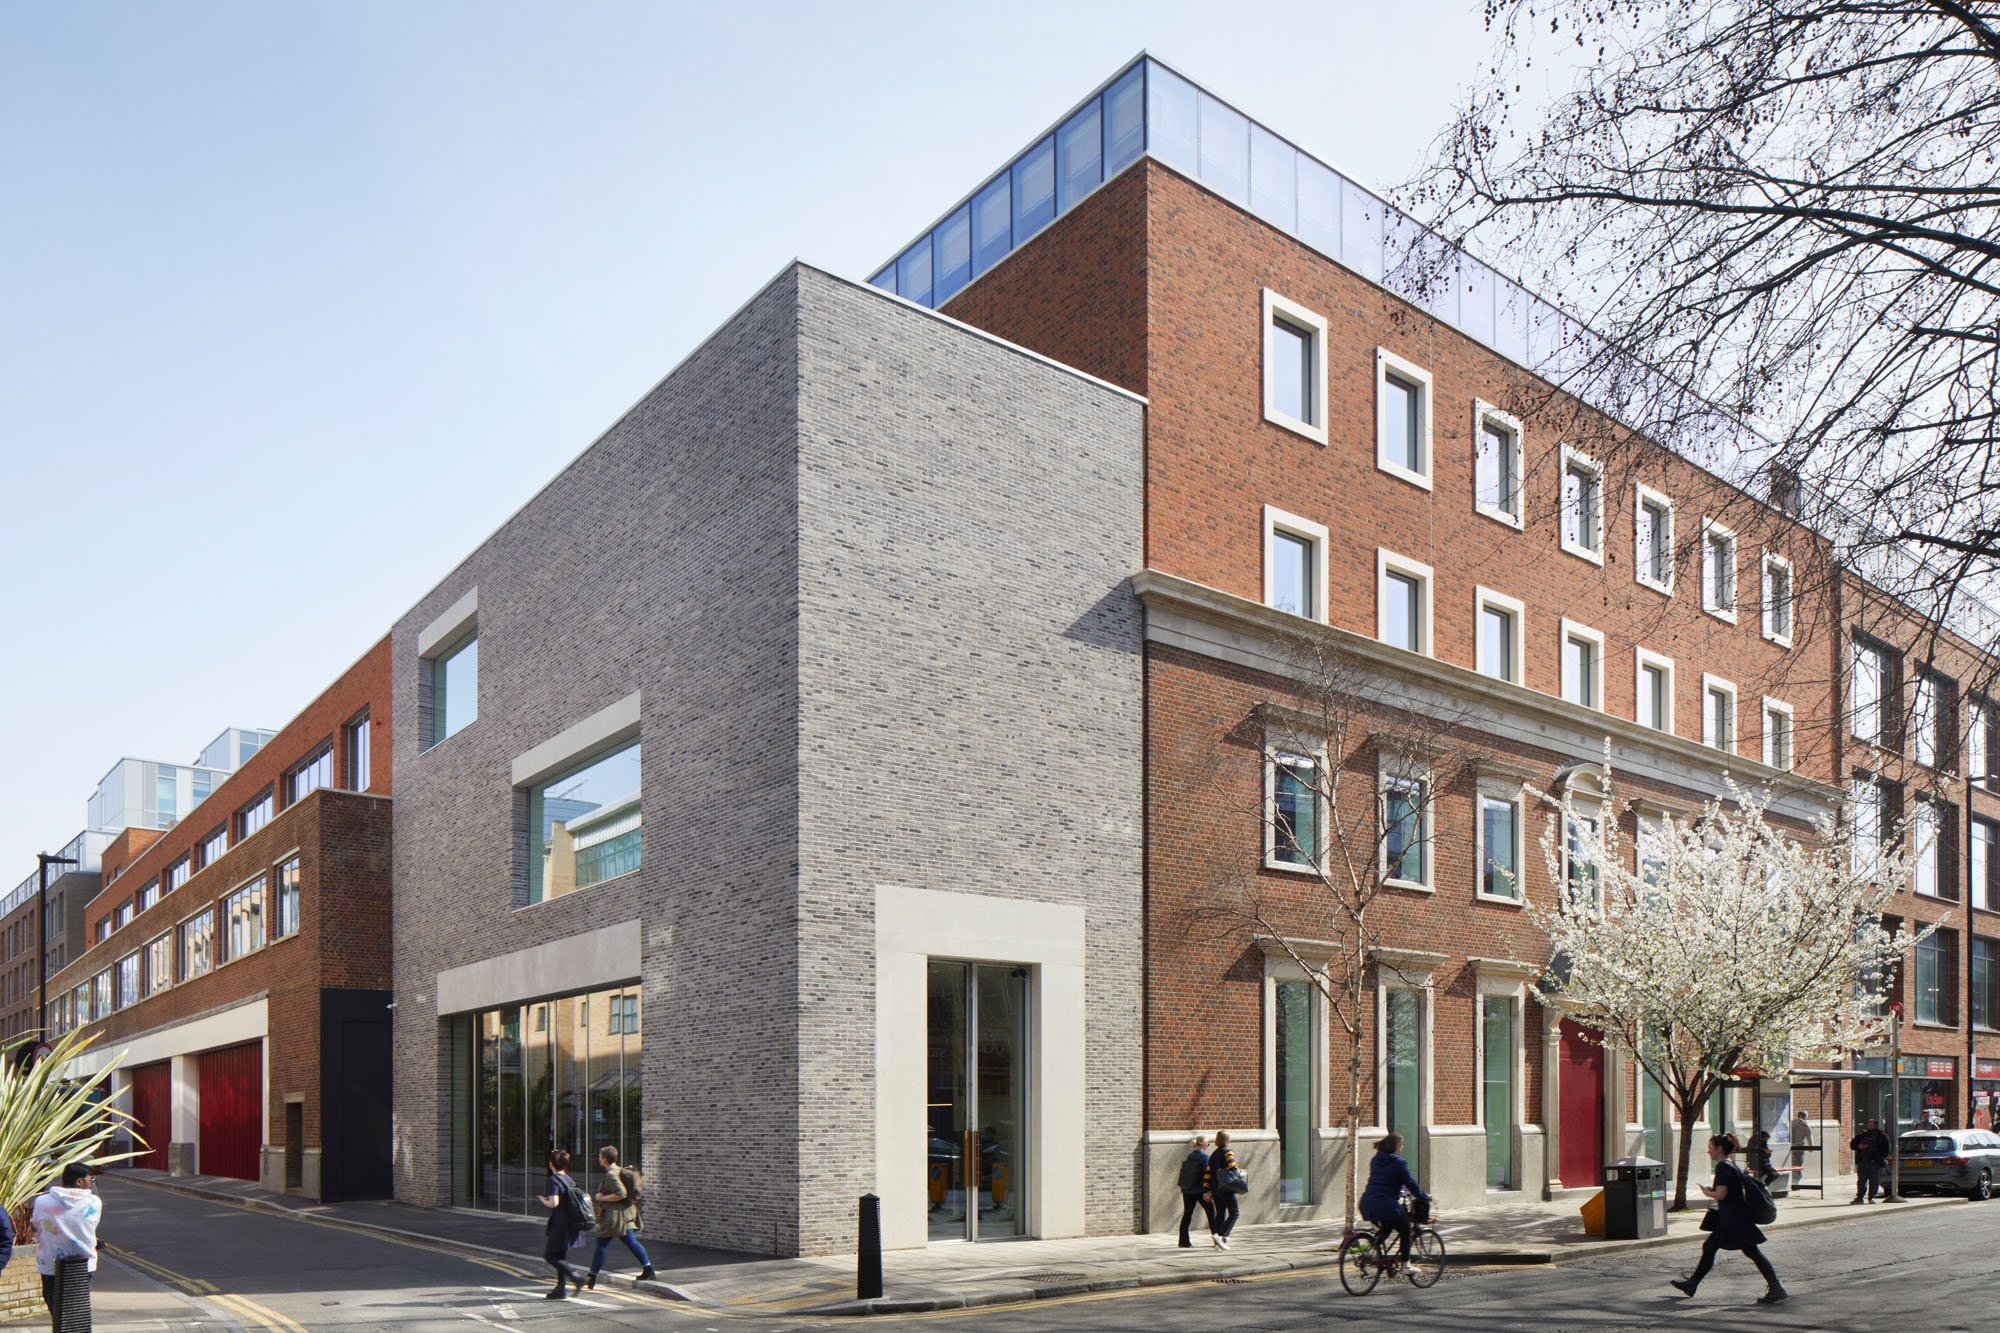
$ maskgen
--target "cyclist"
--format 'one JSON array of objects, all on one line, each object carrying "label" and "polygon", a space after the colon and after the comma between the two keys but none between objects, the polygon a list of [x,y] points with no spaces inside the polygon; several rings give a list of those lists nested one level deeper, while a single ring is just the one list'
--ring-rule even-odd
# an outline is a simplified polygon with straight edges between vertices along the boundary
[{"label": "cyclist", "polygon": [[1392,1228],[1398,1235],[1400,1243],[1396,1259],[1398,1265],[1407,1260],[1412,1241],[1413,1222],[1402,1200],[1405,1193],[1430,1205],[1430,1197],[1421,1187],[1401,1153],[1403,1138],[1391,1132],[1377,1143],[1366,1188],[1359,1202],[1359,1211],[1365,1220],[1377,1223],[1376,1238],[1379,1247]]}]

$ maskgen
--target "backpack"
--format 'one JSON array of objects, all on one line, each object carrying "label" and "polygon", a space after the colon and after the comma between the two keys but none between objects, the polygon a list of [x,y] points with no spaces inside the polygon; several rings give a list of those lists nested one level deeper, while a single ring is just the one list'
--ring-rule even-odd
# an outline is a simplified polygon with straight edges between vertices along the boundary
[{"label": "backpack", "polygon": [[626,1202],[635,1209],[639,1206],[643,1192],[643,1180],[640,1172],[630,1167],[621,1167],[619,1172],[621,1181],[626,1191]]},{"label": "backpack", "polygon": [[595,1230],[596,1218],[593,1202],[589,1195],[578,1189],[573,1183],[558,1179],[557,1183],[562,1190],[565,1210],[572,1227],[579,1233]]},{"label": "backpack", "polygon": [[1771,1224],[1777,1219],[1777,1209],[1773,1198],[1763,1181],[1750,1172],[1738,1172],[1739,1177],[1744,1193],[1744,1200],[1750,1219],[1759,1226]]},{"label": "backpack", "polygon": [[1192,1150],[1182,1163],[1179,1176],[1179,1187],[1183,1193],[1197,1194],[1202,1192],[1207,1168],[1207,1155]]}]

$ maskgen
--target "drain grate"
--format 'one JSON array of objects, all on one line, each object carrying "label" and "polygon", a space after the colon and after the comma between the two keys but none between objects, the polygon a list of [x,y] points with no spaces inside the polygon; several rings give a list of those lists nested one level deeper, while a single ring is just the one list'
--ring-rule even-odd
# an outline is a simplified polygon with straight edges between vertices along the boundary
[{"label": "drain grate", "polygon": [[1085,1279],[1086,1274],[1079,1272],[1039,1272],[1020,1275],[1022,1280],[1039,1283],[1048,1283],[1078,1281]]},{"label": "drain grate", "polygon": [[1217,1285],[1246,1285],[1248,1280],[1236,1277],[1221,1277],[1211,1279],[1211,1283]]}]

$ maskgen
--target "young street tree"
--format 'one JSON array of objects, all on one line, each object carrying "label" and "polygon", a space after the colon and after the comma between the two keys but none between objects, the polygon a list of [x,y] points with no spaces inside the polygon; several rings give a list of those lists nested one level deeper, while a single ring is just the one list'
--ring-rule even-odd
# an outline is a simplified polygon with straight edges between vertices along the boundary
[{"label": "young street tree", "polygon": [[1625,821],[1606,767],[1573,770],[1559,797],[1543,796],[1554,808],[1542,844],[1552,882],[1564,886],[1557,901],[1534,909],[1552,947],[1552,960],[1537,993],[1601,1035],[1601,1042],[1632,1060],[1656,1080],[1681,1124],[1674,1209],[1685,1208],[1695,1125],[1713,1091],[1742,1067],[1773,1073],[1882,1041],[1884,986],[1894,966],[1923,936],[1882,928],[1882,911],[1915,862],[1899,838],[1862,834],[1824,817],[1804,844],[1766,821],[1765,799],[1735,787],[1689,820],[1671,816],[1646,824],[1629,864],[1619,826]]},{"label": "young street tree", "polygon": [[[1445,238],[1482,250],[1581,318],[1593,335],[1541,337],[1537,371],[1575,398],[1609,408],[1635,433],[1683,451],[1756,494],[1775,481],[1782,500],[1876,581],[1943,621],[1962,592],[1990,588],[2000,567],[2000,393],[2000,5],[1937,0],[1865,0],[1773,6],[1749,0],[1486,0],[1497,58],[1405,197]],[[1582,64],[1575,89],[1538,108],[1531,89],[1565,59]],[[1730,430],[1725,417],[1756,426],[1764,441]]]},{"label": "young street tree", "polygon": [[[1464,746],[1447,742],[1454,710],[1425,699],[1364,662],[1334,633],[1319,631],[1287,636],[1274,649],[1289,665],[1286,682],[1227,739],[1232,746],[1255,746],[1264,779],[1253,798],[1264,841],[1263,865],[1285,873],[1247,875],[1223,888],[1201,914],[1205,927],[1234,939],[1248,932],[1267,956],[1286,960],[1325,1002],[1337,1054],[1345,1051],[1336,1102],[1348,1149],[1344,1210],[1349,1227],[1355,1223],[1359,1172],[1366,1162],[1356,1145],[1367,1108],[1369,1053],[1391,1038],[1386,1014],[1377,1012],[1377,980],[1420,991],[1430,983],[1423,952],[1394,946],[1382,918],[1396,896],[1432,882],[1435,793],[1454,784]],[[1294,1109],[1313,1125],[1309,1087],[1282,1089],[1280,1115]],[[1240,764],[1219,765],[1215,777],[1237,789],[1231,803],[1241,804]],[[1310,1154],[1315,1136],[1308,1131],[1285,1149]],[[1392,1131],[1406,1118],[1389,1106],[1377,1108]],[[1288,1015],[1300,1034],[1311,1030],[1305,1013]],[[1405,1108],[1410,1134],[1417,1124],[1414,1105]]]}]

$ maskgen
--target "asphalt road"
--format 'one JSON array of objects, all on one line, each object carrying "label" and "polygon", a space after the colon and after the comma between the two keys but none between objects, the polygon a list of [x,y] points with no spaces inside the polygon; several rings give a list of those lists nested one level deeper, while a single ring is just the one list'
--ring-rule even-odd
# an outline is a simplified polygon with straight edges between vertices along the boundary
[{"label": "asphalt road", "polygon": [[1857,1209],[1854,1220],[1779,1233],[1768,1251],[1795,1297],[1777,1308],[1755,1305],[1762,1283],[1741,1256],[1726,1253],[1695,1301],[1680,1299],[1665,1283],[1692,1265],[1697,1249],[1688,1243],[1541,1268],[1452,1271],[1429,1292],[1386,1282],[1369,1298],[1347,1298],[1330,1272],[1092,1296],[1025,1306],[863,1320],[749,1317],[603,1290],[560,1303],[543,1300],[547,1271],[527,1261],[472,1259],[408,1242],[256,1213],[118,1182],[105,1180],[107,1263],[99,1275],[98,1328],[300,1330],[438,1330],[527,1324],[679,1330],[788,1330],[920,1325],[971,1330],[1143,1330],[1147,1333],[1270,1333],[1385,1321],[1414,1330],[1598,1333],[1685,1327],[1707,1330],[1863,1330],[1867,1333],[1991,1333],[2000,1323],[2000,1204],[1951,1206],[1878,1217]]}]

